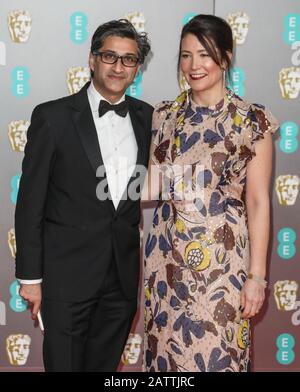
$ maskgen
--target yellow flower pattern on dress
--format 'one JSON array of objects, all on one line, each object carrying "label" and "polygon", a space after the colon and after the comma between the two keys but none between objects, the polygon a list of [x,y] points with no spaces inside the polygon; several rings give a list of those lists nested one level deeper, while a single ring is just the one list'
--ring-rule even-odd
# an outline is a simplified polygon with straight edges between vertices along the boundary
[{"label": "yellow flower pattern on dress", "polygon": [[238,330],[237,339],[238,346],[242,349],[246,349],[248,345],[249,333],[249,323],[247,320],[243,320],[240,325]]},{"label": "yellow flower pattern on dress", "polygon": [[187,245],[187,246],[185,250],[185,254],[184,258],[186,263],[192,268],[198,271],[202,271],[209,267],[210,263],[210,253],[208,249],[207,248],[203,248],[199,242],[194,241]]}]

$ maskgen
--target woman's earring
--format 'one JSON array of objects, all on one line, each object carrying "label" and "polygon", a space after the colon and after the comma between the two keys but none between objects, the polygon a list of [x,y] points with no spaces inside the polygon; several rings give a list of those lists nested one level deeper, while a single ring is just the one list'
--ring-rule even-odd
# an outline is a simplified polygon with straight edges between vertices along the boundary
[{"label": "woman's earring", "polygon": [[224,69],[223,72],[223,89],[226,89],[226,69]]},{"label": "woman's earring", "polygon": [[183,73],[181,72],[183,71],[180,71],[179,82],[181,92],[186,91],[188,91],[190,88],[190,86],[187,81]]}]

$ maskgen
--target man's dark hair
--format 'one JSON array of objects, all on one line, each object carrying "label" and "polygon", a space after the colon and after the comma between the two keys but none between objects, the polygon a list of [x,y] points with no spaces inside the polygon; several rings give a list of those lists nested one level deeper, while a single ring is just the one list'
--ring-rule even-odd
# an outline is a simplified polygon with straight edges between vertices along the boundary
[{"label": "man's dark hair", "polygon": [[121,19],[117,20],[113,20],[105,23],[99,26],[96,30],[92,38],[91,45],[91,53],[96,50],[100,49],[103,45],[106,38],[110,36],[115,36],[124,38],[128,38],[136,41],[138,47],[138,51],[139,63],[143,64],[151,48],[147,33],[144,32],[140,33],[137,32],[132,23],[125,19]]},{"label": "man's dark hair", "polygon": [[177,69],[179,77],[181,45],[183,38],[188,34],[194,34],[217,65],[218,64],[221,68],[224,62],[228,71],[231,66],[231,60],[228,53],[233,53],[233,37],[230,25],[222,18],[212,15],[206,15],[202,14],[194,17],[183,27],[181,34]]}]

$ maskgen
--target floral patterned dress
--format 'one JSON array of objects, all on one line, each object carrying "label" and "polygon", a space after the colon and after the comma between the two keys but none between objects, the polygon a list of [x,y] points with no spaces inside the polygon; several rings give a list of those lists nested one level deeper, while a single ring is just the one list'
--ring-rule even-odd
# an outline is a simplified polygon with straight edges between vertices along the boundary
[{"label": "floral patterned dress", "polygon": [[[155,146],[153,160],[169,179],[168,193],[162,193],[154,213],[153,222],[145,247],[145,312],[144,371],[157,372],[185,372],[250,371],[249,350],[250,343],[249,321],[240,317],[240,291],[246,279],[249,262],[249,241],[245,203],[246,165],[255,154],[255,142],[264,137],[265,132],[275,132],[278,128],[277,120],[262,105],[249,104],[228,90],[224,99],[215,106],[206,108],[197,106],[192,100],[189,92],[184,92],[175,101],[163,102],[156,107],[153,120],[153,142]],[[187,203],[183,197],[177,197],[180,192],[193,195]],[[186,168],[192,172],[191,176],[186,176]]]}]

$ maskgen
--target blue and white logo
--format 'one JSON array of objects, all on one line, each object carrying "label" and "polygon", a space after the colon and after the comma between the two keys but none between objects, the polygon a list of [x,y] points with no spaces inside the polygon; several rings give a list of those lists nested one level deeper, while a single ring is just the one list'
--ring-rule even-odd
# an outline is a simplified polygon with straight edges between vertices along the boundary
[{"label": "blue and white logo", "polygon": [[292,122],[286,122],[281,125],[280,130],[281,139],[280,140],[280,148],[284,153],[289,154],[296,152],[298,148],[298,142],[297,138],[298,132],[298,127],[296,123]]},{"label": "blue and white logo", "polygon": [[19,187],[20,180],[21,176],[21,174],[18,174],[14,176],[11,181],[11,189],[12,187],[11,196],[11,200],[13,204],[16,204],[17,198]]},{"label": "blue and white logo", "polygon": [[198,14],[194,12],[189,12],[191,13],[186,14],[183,19],[182,21],[183,25],[187,24],[187,23],[197,15],[198,15]]},{"label": "blue and white logo", "polygon": [[25,97],[29,95],[29,82],[28,84],[29,78],[30,78],[28,69],[26,67],[18,66],[12,70],[12,75],[11,73],[12,79],[12,92],[15,97]]},{"label": "blue and white logo", "polygon": [[286,227],[281,229],[278,233],[277,237],[279,244],[277,248],[278,255],[283,259],[287,259],[286,260],[290,259],[295,256],[296,250],[295,244],[296,238],[296,233],[292,228]]},{"label": "blue and white logo", "polygon": [[276,358],[279,363],[283,365],[287,365],[291,364],[294,360],[295,358],[295,354],[293,350],[295,344],[295,340],[293,336],[292,335],[287,333],[282,333],[284,334],[279,335],[276,340],[276,345],[278,349],[277,353],[276,354]]},{"label": "blue and white logo", "polygon": [[76,12],[71,15],[70,20],[71,27],[70,36],[71,39],[74,44],[80,44],[84,43],[87,39],[88,37],[88,33],[87,29],[88,19],[86,15],[82,12]]},{"label": "blue and white logo", "polygon": [[293,13],[287,14],[284,19],[284,42],[289,45],[291,45],[295,42],[300,40],[300,14]]},{"label": "blue and white logo", "polygon": [[142,93],[142,89],[141,85],[142,81],[142,72],[139,70],[132,84],[127,88],[126,93],[128,95],[135,98],[139,98],[140,97]]},{"label": "blue and white logo", "polygon": [[228,77],[228,87],[232,90],[233,90],[235,94],[241,97],[244,97],[245,93],[245,88],[244,84],[245,80],[245,73],[243,69],[239,67],[234,67],[234,68],[230,70]]},{"label": "blue and white logo", "polygon": [[27,308],[27,301],[24,300],[19,294],[20,285],[18,281],[14,281],[10,286],[10,289],[9,289],[11,296],[9,304],[11,309],[16,312],[22,312],[26,310]]}]

